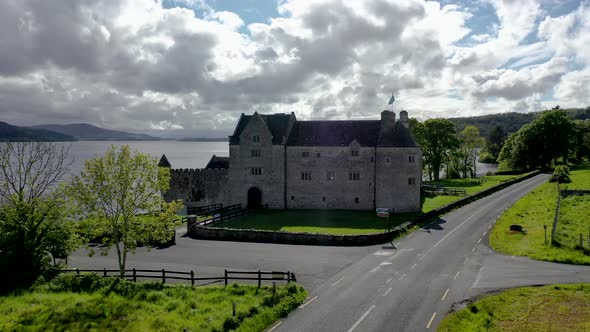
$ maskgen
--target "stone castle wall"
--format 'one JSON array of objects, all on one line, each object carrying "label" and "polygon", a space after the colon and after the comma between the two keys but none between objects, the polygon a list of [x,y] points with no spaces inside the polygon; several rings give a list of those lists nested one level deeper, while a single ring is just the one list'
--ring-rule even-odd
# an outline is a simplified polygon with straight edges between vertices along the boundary
[{"label": "stone castle wall", "polygon": [[186,207],[193,207],[219,203],[226,205],[231,204],[231,194],[228,182],[228,170],[224,169],[172,169],[171,173],[170,190],[164,195],[165,201],[181,199]]}]

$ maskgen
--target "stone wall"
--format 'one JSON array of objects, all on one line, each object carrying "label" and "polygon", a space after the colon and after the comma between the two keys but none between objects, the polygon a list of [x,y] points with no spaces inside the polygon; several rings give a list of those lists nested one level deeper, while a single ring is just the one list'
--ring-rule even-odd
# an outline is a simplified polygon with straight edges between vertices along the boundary
[{"label": "stone wall", "polygon": [[[396,213],[409,212],[416,212],[420,210],[420,193],[422,173],[422,154],[420,148],[378,147],[376,155],[377,169],[376,190],[377,208],[388,208]],[[411,183],[410,178],[414,179]]]},{"label": "stone wall", "polygon": [[228,183],[228,170],[224,169],[171,169],[171,176],[170,189],[164,196],[165,200],[168,201],[180,199],[188,207],[192,207],[201,206],[218,203],[225,205],[231,204],[231,192]]}]

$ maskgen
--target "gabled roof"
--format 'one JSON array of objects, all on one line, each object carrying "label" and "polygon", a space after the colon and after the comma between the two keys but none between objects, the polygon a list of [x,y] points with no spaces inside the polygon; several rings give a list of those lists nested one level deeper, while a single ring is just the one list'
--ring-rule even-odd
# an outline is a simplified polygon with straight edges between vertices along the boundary
[{"label": "gabled roof", "polygon": [[208,169],[228,169],[229,167],[229,157],[219,157],[215,155],[214,154],[208,163],[205,168]]},{"label": "gabled roof", "polygon": [[164,167],[171,168],[171,164],[170,163],[165,155],[166,154],[163,154],[159,161],[158,166],[160,167]]},{"label": "gabled roof", "polygon": [[[282,144],[283,137],[288,136],[289,122],[291,114],[278,113],[280,114],[256,114],[262,119],[269,129],[273,138],[272,144]],[[235,145],[239,144],[239,137],[247,125],[254,115],[246,115],[242,114],[233,135],[230,138],[230,145]]]},{"label": "gabled roof", "polygon": [[297,121],[293,128],[287,144],[291,146],[348,146],[356,139],[360,146],[376,146],[380,128],[380,120],[369,120],[345,121],[337,120],[335,121]]},{"label": "gabled roof", "polygon": [[410,129],[406,128],[399,120],[395,125],[393,131],[389,131],[384,133],[380,133],[377,146],[382,147],[419,147],[419,145],[416,141],[411,133]]}]

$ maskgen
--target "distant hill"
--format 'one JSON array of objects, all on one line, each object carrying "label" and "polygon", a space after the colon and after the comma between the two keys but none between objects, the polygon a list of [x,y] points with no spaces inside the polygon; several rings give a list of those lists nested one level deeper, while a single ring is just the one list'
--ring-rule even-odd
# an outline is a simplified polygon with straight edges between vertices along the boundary
[{"label": "distant hill", "polygon": [[160,138],[144,134],[138,134],[105,129],[88,124],[83,123],[81,124],[55,125],[42,125],[34,126],[33,128],[45,129],[64,134],[73,136],[79,140],[88,141],[141,141],[160,140]]},{"label": "distant hill", "polygon": [[229,137],[214,138],[198,137],[184,137],[186,138],[182,138],[178,139],[178,141],[182,141],[201,142],[225,142],[229,141]]},{"label": "distant hill", "polygon": [[0,121],[0,141],[76,141],[77,139],[73,136],[48,130],[38,128],[22,127],[13,125]]},{"label": "distant hill", "polygon": [[[542,112],[524,113],[513,113],[504,113],[472,117],[449,118],[455,125],[457,131],[462,131],[466,126],[475,125],[480,130],[480,134],[485,138],[493,127],[501,125],[508,134],[518,131],[522,126],[533,121]],[[572,120],[581,120],[590,119],[590,107],[585,108],[562,109]]]}]

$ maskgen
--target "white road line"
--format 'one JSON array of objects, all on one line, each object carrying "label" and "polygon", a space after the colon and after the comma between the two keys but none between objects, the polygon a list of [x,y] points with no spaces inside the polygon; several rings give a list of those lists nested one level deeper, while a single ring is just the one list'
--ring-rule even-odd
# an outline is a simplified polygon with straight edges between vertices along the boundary
[{"label": "white road line", "polygon": [[372,273],[375,272],[379,269],[379,266],[376,267],[369,271]]},{"label": "white road line", "polygon": [[382,295],[382,296],[386,296],[388,293],[392,291],[392,290],[391,286],[389,289],[388,287],[388,290],[383,294]]},{"label": "white road line", "polygon": [[491,228],[493,225],[494,224],[490,224],[488,227],[488,230],[491,229]]},{"label": "white road line", "polygon": [[413,270],[417,265],[418,264],[413,264],[410,269],[411,270]]},{"label": "white road line", "polygon": [[376,306],[374,305],[372,305],[355,323],[347,332],[352,332],[366,317]]},{"label": "white road line", "polygon": [[407,274],[403,274],[399,279],[398,277],[398,280],[402,280],[406,275]]},{"label": "white road line", "polygon": [[447,295],[448,295],[449,289],[447,289],[443,295],[441,299],[441,301],[444,301]]},{"label": "white road line", "polygon": [[486,230],[483,234],[484,237],[487,233],[487,232]]},{"label": "white road line", "polygon": [[303,304],[302,304],[297,308],[301,309],[308,305],[312,302],[317,299],[318,296],[316,296],[314,297],[307,302]]},{"label": "white road line", "polygon": [[481,238],[477,241],[478,245],[480,243],[482,239]]},{"label": "white road line", "polygon": [[435,312],[434,312],[429,321],[426,327],[426,329],[429,329],[437,313]]},{"label": "white road line", "polygon": [[410,234],[405,237],[407,238],[411,238],[414,234],[415,233],[410,233]]},{"label": "white road line", "polygon": [[463,264],[466,264],[469,258],[470,257],[467,257],[464,262]]},{"label": "white road line", "polygon": [[456,280],[460,273],[460,271],[458,271],[454,277],[453,280]]},{"label": "white road line", "polygon": [[474,252],[476,248],[475,246],[472,250],[472,252]]},{"label": "white road line", "polygon": [[344,277],[341,278],[332,284],[330,287],[334,287],[335,286],[342,281],[343,281]]},{"label": "white road line", "polygon": [[386,283],[390,283],[392,280],[392,278],[390,278],[386,280]]},{"label": "white road line", "polygon": [[276,328],[282,324],[282,322],[278,322],[278,323],[268,330],[267,332],[271,332],[276,329]]}]

